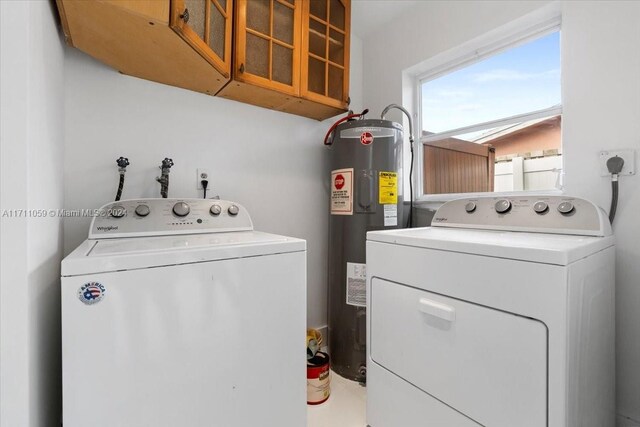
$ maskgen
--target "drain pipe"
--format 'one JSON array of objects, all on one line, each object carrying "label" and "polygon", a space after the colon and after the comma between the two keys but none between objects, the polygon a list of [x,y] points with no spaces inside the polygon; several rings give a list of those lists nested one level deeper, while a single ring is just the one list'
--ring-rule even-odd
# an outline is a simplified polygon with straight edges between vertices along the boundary
[{"label": "drain pipe", "polygon": [[169,174],[171,168],[174,164],[173,160],[169,158],[165,158],[162,162],[161,166],[159,166],[161,170],[161,176],[155,179],[160,183],[161,187],[160,191],[162,198],[168,198],[169,178]]},{"label": "drain pipe", "polygon": [[120,177],[119,178],[119,183],[117,191],[115,198],[115,201],[120,201],[122,193],[125,179],[126,168],[130,163],[128,158],[120,157],[116,160]]},{"label": "drain pipe", "polygon": [[382,112],[381,119],[385,121],[385,117],[389,110],[393,109],[397,109],[401,111],[405,114],[408,119],[409,125],[409,135],[410,147],[411,161],[409,174],[410,198],[410,209],[407,224],[407,228],[412,228],[413,204],[413,181],[412,177],[413,173],[414,153],[414,140],[413,125],[411,116],[409,112],[403,107],[397,104],[389,104]]}]

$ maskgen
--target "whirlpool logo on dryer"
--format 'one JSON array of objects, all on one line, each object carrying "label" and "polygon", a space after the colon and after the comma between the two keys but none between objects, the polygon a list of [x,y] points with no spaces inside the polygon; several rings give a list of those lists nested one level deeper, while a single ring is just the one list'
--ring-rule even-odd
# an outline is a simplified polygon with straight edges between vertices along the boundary
[{"label": "whirlpool logo on dryer", "polygon": [[101,283],[97,282],[88,282],[81,286],[78,291],[78,297],[80,301],[87,305],[92,305],[97,303],[101,301],[104,297],[106,292],[106,288]]}]

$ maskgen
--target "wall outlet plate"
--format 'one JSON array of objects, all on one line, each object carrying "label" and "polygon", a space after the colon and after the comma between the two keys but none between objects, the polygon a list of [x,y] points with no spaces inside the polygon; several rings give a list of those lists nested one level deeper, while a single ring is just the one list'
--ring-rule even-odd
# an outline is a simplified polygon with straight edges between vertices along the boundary
[{"label": "wall outlet plate", "polygon": [[197,171],[196,189],[199,190],[203,190],[203,188],[201,182],[204,178],[205,179],[209,181],[207,189],[208,191],[211,189],[212,185],[211,180],[211,176],[208,169],[206,168],[198,168]]},{"label": "wall outlet plate", "polygon": [[635,175],[635,150],[631,149],[622,149],[618,150],[613,150],[601,151],[599,154],[599,159],[601,176],[610,176],[606,163],[609,158],[617,156],[621,157],[624,161],[624,164],[619,176],[628,176]]}]

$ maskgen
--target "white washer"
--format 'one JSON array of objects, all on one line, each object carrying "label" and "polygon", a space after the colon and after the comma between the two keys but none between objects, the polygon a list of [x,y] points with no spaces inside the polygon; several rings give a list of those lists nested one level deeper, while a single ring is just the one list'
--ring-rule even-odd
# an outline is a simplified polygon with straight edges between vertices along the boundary
[{"label": "white washer", "polygon": [[430,228],[368,232],[367,239],[368,346],[367,422],[371,427],[466,426],[510,427],[608,427],[614,425],[614,241],[608,219],[598,207],[582,199],[562,197],[523,197],[462,199],[446,203],[437,211]]},{"label": "white washer", "polygon": [[89,238],[62,261],[62,312],[63,418],[65,427],[152,427],[201,426],[240,427],[251,426],[300,427],[306,424],[306,358],[303,346],[306,330],[306,242],[302,240],[254,231],[249,214],[240,204],[219,200],[185,199],[142,199],[117,202],[104,206],[92,222]]}]

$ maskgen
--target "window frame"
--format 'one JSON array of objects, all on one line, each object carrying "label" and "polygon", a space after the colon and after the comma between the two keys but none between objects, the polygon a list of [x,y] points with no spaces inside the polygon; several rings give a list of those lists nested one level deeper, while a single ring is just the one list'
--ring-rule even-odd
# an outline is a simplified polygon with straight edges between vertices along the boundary
[{"label": "window frame", "polygon": [[415,107],[414,116],[414,128],[418,134],[416,140],[417,146],[414,147],[414,171],[418,173],[417,178],[414,173],[414,200],[418,202],[442,202],[465,197],[532,195],[563,195],[562,184],[564,173],[564,155],[562,159],[562,171],[560,177],[560,188],[545,190],[498,192],[424,194],[423,170],[424,164],[424,143],[431,142],[462,134],[554,115],[562,115],[563,104],[561,92],[561,104],[557,106],[458,128],[422,137],[422,87],[423,83],[456,71],[513,48],[517,47],[555,32],[560,32],[561,41],[561,15],[554,12],[551,18],[539,19],[525,27],[514,25],[466,44],[428,60],[416,67],[418,71],[407,70],[413,83],[412,94],[412,102]]}]

